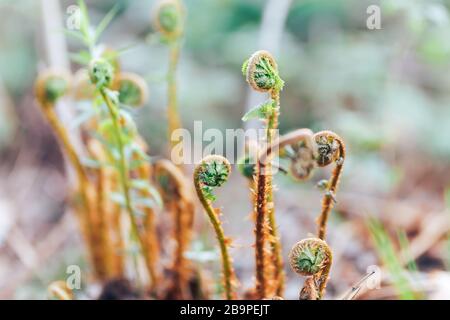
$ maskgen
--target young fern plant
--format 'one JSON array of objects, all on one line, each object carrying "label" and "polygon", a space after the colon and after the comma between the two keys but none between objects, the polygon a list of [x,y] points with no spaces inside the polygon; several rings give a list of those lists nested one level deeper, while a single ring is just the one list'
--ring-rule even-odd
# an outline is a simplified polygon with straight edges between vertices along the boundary
[{"label": "young fern plant", "polygon": [[193,178],[196,191],[199,199],[206,212],[209,219],[214,229],[220,247],[222,262],[223,284],[224,284],[225,296],[227,300],[232,300],[237,298],[235,290],[235,274],[231,257],[228,250],[231,240],[225,237],[221,222],[219,218],[220,211],[213,208],[211,202],[217,199],[213,193],[214,188],[222,186],[227,181],[231,171],[231,165],[227,159],[218,155],[211,155],[202,159],[195,169]]},{"label": "young fern plant", "polygon": [[303,276],[307,276],[307,278],[299,296],[300,300],[319,300],[323,297],[325,290],[332,262],[332,254],[331,250],[325,241],[317,238],[308,238],[300,241],[294,245],[289,254],[289,260],[292,270]]},{"label": "young fern plant", "polygon": [[330,131],[319,131],[314,136],[314,140],[317,146],[318,151],[317,164],[320,167],[324,167],[333,163],[336,164],[329,179],[325,186],[326,191],[323,197],[321,212],[318,219],[318,238],[325,240],[326,234],[326,227],[329,215],[336,199],[336,194],[339,182],[343,169],[346,153],[345,143],[342,138],[335,133]]},{"label": "young fern plant", "polygon": [[184,30],[185,10],[181,0],[162,0],[157,5],[153,12],[153,21],[154,27],[159,33],[161,37],[161,41],[169,46],[169,63],[167,75],[167,92],[168,104],[167,108],[168,124],[168,137],[172,147],[176,144],[176,141],[172,141],[171,136],[174,131],[175,130],[181,127],[181,121],[178,109],[176,73],[179,61],[182,38]]},{"label": "young fern plant", "polygon": [[89,250],[89,255],[94,267],[95,274],[100,279],[104,279],[106,272],[102,258],[102,254],[98,249],[95,239],[96,239],[94,231],[92,227],[93,209],[91,203],[92,190],[87,173],[69,137],[67,130],[62,124],[55,112],[56,103],[69,91],[70,77],[66,73],[52,70],[48,70],[39,74],[35,84],[35,93],[38,103],[43,114],[57,137],[62,149],[67,157],[67,159],[74,169],[76,174],[78,184],[75,192],[80,201],[75,204],[80,222],[81,229]]},{"label": "young fern plant", "polygon": [[334,202],[338,184],[342,172],[345,155],[345,145],[342,139],[336,134],[330,131],[320,131],[311,136],[311,143],[292,144],[292,139],[288,138],[292,133],[281,138],[278,147],[284,146],[280,156],[290,158],[291,162],[289,173],[296,179],[302,181],[307,179],[311,176],[312,172],[315,167],[324,167],[335,162],[335,167],[329,180],[324,183],[323,187],[326,191],[323,197],[321,212],[318,219],[318,225],[317,238],[312,238],[303,240],[296,244],[291,251],[289,258],[292,269],[301,275],[308,276],[300,293],[300,300],[313,300],[322,299],[328,279],[332,261],[332,253],[325,241],[327,221]]},{"label": "young fern plant", "polygon": [[[279,76],[277,63],[271,54],[266,51],[262,50],[254,53],[242,66],[242,71],[249,85],[256,91],[268,93],[270,97],[267,101],[249,111],[242,119],[245,121],[256,118],[262,120],[266,123],[266,145],[271,145],[276,137],[280,105],[280,93],[284,86],[284,82]],[[257,203],[254,204],[257,222],[256,241],[257,251],[262,252],[266,244],[266,238],[261,235],[264,232],[258,228],[264,227],[265,221],[268,218],[268,231],[270,235],[270,257],[273,267],[273,274],[269,275],[272,280],[269,282],[274,284],[276,295],[281,296],[284,290],[285,275],[283,269],[283,264],[280,239],[278,235],[273,202],[273,186],[270,160],[268,165],[268,170],[263,181],[258,178],[256,180],[256,186],[257,194],[256,199]],[[257,292],[259,292],[259,298],[265,298],[261,295],[266,293],[266,288],[261,279],[257,281]],[[264,260],[259,257],[257,262],[266,273],[266,266]],[[264,197],[264,205],[261,205],[262,197]]]},{"label": "young fern plant", "polygon": [[119,181],[123,197],[121,201],[128,214],[131,226],[131,239],[138,247],[138,251],[144,256],[144,260],[147,261],[145,247],[143,240],[139,232],[139,225],[137,219],[138,214],[133,203],[132,191],[133,187],[130,175],[131,165],[130,153],[134,147],[134,151],[140,151],[133,142],[138,137],[134,123],[127,113],[120,109],[118,96],[117,92],[113,91],[109,88],[112,84],[114,75],[113,68],[110,63],[102,59],[96,59],[91,62],[89,68],[89,74],[92,82],[96,87],[106,107],[109,118],[104,124],[107,124],[107,132],[111,135],[110,146],[111,151],[119,177]]},{"label": "young fern plant", "polygon": [[[266,263],[264,243],[266,235],[264,225],[264,217],[268,200],[265,193],[267,189],[267,179],[271,173],[271,163],[273,156],[288,146],[293,146],[300,145],[304,146],[308,153],[304,155],[304,159],[309,159],[309,162],[303,162],[304,174],[305,179],[311,174],[311,163],[315,157],[316,151],[313,139],[313,132],[308,129],[299,129],[279,138],[270,145],[267,146],[260,154],[257,163],[257,175],[256,179],[257,183],[256,198],[256,226],[255,230],[256,240],[255,256],[256,260],[256,291],[259,299],[267,298],[268,294],[275,294],[272,292],[268,292],[268,281],[266,273]],[[280,296],[277,289],[275,295]]]},{"label": "young fern plant", "polygon": [[[86,110],[90,121],[88,128],[94,138],[98,139],[103,144],[107,157],[106,166],[111,165],[116,169],[116,174],[109,175],[120,192],[110,192],[109,199],[124,208],[128,214],[131,227],[131,242],[128,248],[135,252],[135,264],[141,254],[143,257],[149,274],[153,284],[157,283],[158,273],[156,269],[158,258],[157,250],[158,246],[152,206],[155,206],[158,198],[154,188],[150,184],[150,175],[151,171],[146,164],[148,159],[143,147],[135,124],[127,109],[142,106],[148,100],[148,91],[145,81],[136,74],[121,72],[118,52],[102,45],[97,45],[98,39],[118,11],[118,6],[114,7],[95,28],[90,25],[88,13],[84,1],[80,0],[79,4],[81,15],[79,31],[67,31],[68,34],[82,41],[86,46],[88,50],[83,50],[71,56],[77,62],[88,66],[87,72],[93,88],[85,81],[85,77],[81,77],[80,88],[81,96],[92,101],[91,110]],[[115,216],[113,226],[120,229],[121,219]],[[152,246],[147,242],[153,239]],[[138,230],[145,229],[145,233]],[[138,250],[134,250],[134,244]]]}]

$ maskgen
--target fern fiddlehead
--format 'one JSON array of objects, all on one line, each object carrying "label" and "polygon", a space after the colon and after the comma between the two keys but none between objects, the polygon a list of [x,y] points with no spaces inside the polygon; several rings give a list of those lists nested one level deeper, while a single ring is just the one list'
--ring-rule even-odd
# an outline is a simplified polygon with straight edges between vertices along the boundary
[{"label": "fern fiddlehead", "polygon": [[326,192],[322,201],[322,208],[318,220],[318,238],[325,240],[326,232],[326,226],[329,215],[335,201],[335,197],[340,177],[342,173],[346,152],[344,141],[336,133],[329,131],[323,131],[315,133],[314,138],[318,151],[317,164],[319,167],[323,167],[335,162],[335,165],[331,177],[328,182],[326,188]]},{"label": "fern fiddlehead", "polygon": [[307,276],[304,286],[300,293],[300,300],[316,300],[321,299],[324,293],[330,270],[332,261],[332,253],[325,241],[317,238],[308,238],[300,241],[294,245],[289,254],[289,260],[291,268],[297,273],[303,276]]},{"label": "fern fiddlehead", "polygon": [[114,70],[110,63],[103,59],[97,59],[90,62],[89,73],[92,82],[96,87],[100,94],[106,106],[111,122],[111,127],[114,141],[118,154],[116,162],[116,166],[119,174],[119,178],[124,200],[124,205],[129,217],[131,225],[131,231],[132,239],[138,244],[139,252],[144,256],[144,260],[147,261],[147,253],[144,248],[143,240],[139,232],[139,227],[137,222],[135,209],[132,202],[131,193],[131,186],[129,174],[129,165],[125,153],[125,138],[135,133],[133,125],[129,126],[126,122],[132,122],[121,114],[118,105],[119,102],[117,96],[108,88],[113,84]]},{"label": "fern fiddlehead", "polygon": [[167,80],[168,86],[167,90],[168,104],[167,110],[168,120],[168,126],[169,142],[171,140],[172,148],[175,143],[171,138],[173,131],[181,127],[181,121],[178,109],[177,100],[177,92],[176,71],[178,66],[181,46],[181,40],[184,29],[185,9],[180,0],[161,0],[158,4],[154,11],[154,15],[153,19],[155,29],[159,32],[162,37],[162,41],[168,44],[170,49],[169,58],[169,63],[167,75]]},{"label": "fern fiddlehead", "polygon": [[92,219],[93,214],[90,196],[92,192],[87,173],[70,139],[67,131],[60,121],[55,111],[56,104],[62,97],[68,93],[70,86],[70,77],[66,73],[53,70],[48,70],[41,73],[38,77],[35,84],[35,92],[36,98],[42,112],[58,139],[67,159],[74,169],[77,177],[77,184],[76,191],[80,198],[81,202],[79,206],[82,210],[76,210],[79,214],[81,228],[90,252],[90,257],[93,263],[95,273],[98,278],[103,279],[106,275],[106,271],[102,255],[97,249],[95,238],[96,236],[92,229]]},{"label": "fern fiddlehead", "polygon": [[220,248],[222,260],[222,267],[224,286],[226,299],[231,300],[236,298],[236,294],[234,289],[235,283],[235,275],[228,249],[230,243],[229,239],[225,237],[221,222],[219,218],[220,211],[212,207],[211,202],[215,200],[213,189],[221,186],[227,181],[231,171],[231,167],[229,161],[224,157],[216,155],[211,155],[204,158],[196,167],[194,173],[194,183],[198,198],[203,206],[214,229]]}]

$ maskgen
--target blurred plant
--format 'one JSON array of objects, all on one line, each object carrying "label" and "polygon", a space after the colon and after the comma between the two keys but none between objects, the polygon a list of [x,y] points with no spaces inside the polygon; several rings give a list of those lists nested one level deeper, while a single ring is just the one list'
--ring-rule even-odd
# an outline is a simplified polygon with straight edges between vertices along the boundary
[{"label": "blurred plant", "polygon": [[[256,185],[257,194],[254,205],[256,214],[256,245],[258,253],[256,259],[258,273],[256,290],[259,298],[264,298],[266,294],[266,282],[263,275],[266,271],[264,259],[264,249],[266,240],[269,240],[270,246],[270,259],[274,262],[273,275],[269,276],[274,279],[276,288],[276,294],[280,296],[283,295],[284,287],[284,274],[280,240],[279,240],[275,218],[275,211],[273,203],[273,195],[272,176],[270,172],[270,160],[268,166],[267,176],[261,181],[261,175],[257,174]],[[280,77],[278,73],[278,67],[275,60],[269,52],[261,50],[254,53],[249,59],[245,61],[242,67],[242,72],[250,86],[255,90],[261,92],[266,92],[270,94],[270,99],[249,111],[242,119],[244,121],[257,118],[263,120],[266,124],[266,144],[271,145],[275,137],[276,131],[278,127],[278,120],[280,105],[280,92],[283,88],[284,82]],[[269,231],[270,237],[263,236],[267,227]],[[268,227],[265,226],[265,219],[268,219]],[[264,205],[260,204],[264,197]],[[271,204],[266,206],[266,202]]]},{"label": "blurred plant", "polygon": [[119,108],[119,102],[117,93],[107,88],[112,84],[113,74],[113,66],[105,60],[101,59],[97,59],[90,62],[89,72],[92,83],[95,85],[107,107],[110,118],[103,123],[106,134],[111,135],[111,139],[108,141],[112,152],[118,152],[114,158],[115,162],[115,166],[119,174],[119,180],[121,185],[123,196],[120,201],[128,213],[131,224],[131,240],[138,244],[140,252],[146,255],[145,248],[143,241],[139,234],[139,227],[136,217],[135,208],[131,194],[131,180],[129,175],[130,163],[126,156],[125,149],[131,145],[136,136],[135,127],[130,117]]},{"label": "blurred plant", "polygon": [[102,253],[100,252],[95,240],[96,235],[92,228],[93,212],[91,205],[91,201],[92,191],[87,174],[77,153],[70,139],[69,135],[56,114],[55,109],[56,103],[65,95],[69,92],[69,77],[66,73],[57,71],[48,70],[41,72],[36,81],[35,86],[35,92],[36,98],[42,112],[58,139],[62,148],[67,156],[68,160],[75,170],[78,184],[75,188],[74,206],[76,207],[80,222],[81,229],[89,249],[90,257],[92,259],[96,275],[100,278],[104,278],[106,272],[102,257]]},{"label": "blurred plant", "polygon": [[[422,294],[413,288],[408,274],[403,266],[403,262],[400,260],[392,242],[387,232],[379,220],[375,218],[370,218],[367,222],[367,227],[368,227],[376,250],[380,259],[389,272],[393,284],[400,298],[406,300],[420,299]],[[410,270],[415,272],[416,268],[414,263],[409,262]]]},{"label": "blurred plant", "polygon": [[190,186],[186,178],[181,169],[168,160],[163,159],[156,162],[154,168],[155,171],[154,176],[164,201],[164,205],[174,222],[173,232],[173,236],[177,244],[171,265],[170,270],[174,275],[167,293],[167,298],[174,299],[192,299],[193,297],[188,284],[193,275],[193,268],[185,257],[185,253],[189,248],[191,242],[194,217],[194,201]]},{"label": "blurred plant", "polygon": [[177,101],[177,93],[176,72],[178,65],[182,38],[184,30],[185,10],[181,0],[163,0],[158,2],[153,15],[154,28],[158,31],[162,42],[168,45],[170,50],[169,56],[169,65],[167,75],[167,83],[168,87],[167,91],[168,105],[167,109],[168,119],[168,137],[172,147],[176,144],[176,141],[172,141],[171,136],[174,131],[182,126],[178,110]]},{"label": "blurred plant", "polygon": [[[146,151],[146,145],[138,134],[136,126],[128,109],[141,106],[148,100],[148,90],[145,82],[139,75],[120,72],[119,53],[103,45],[96,44],[101,34],[112,20],[117,11],[117,6],[110,11],[95,29],[90,26],[87,9],[83,1],[79,1],[81,15],[79,31],[67,31],[68,34],[81,40],[87,47],[88,51],[82,50],[72,56],[75,61],[87,66],[87,72],[79,73],[76,91],[76,98],[87,99],[92,105],[79,116],[77,123],[84,124],[92,138],[101,142],[101,150],[96,151],[96,158],[101,158],[101,162],[90,159],[86,162],[90,165],[98,168],[98,183],[99,212],[106,212],[107,207],[115,213],[110,216],[108,226],[115,235],[114,247],[132,254],[137,277],[139,268],[138,261],[142,256],[151,279],[152,289],[157,286],[159,279],[157,267],[159,252],[159,247],[153,209],[159,205],[157,190],[150,184],[151,174],[151,166]],[[130,223],[130,239],[122,242],[121,226]],[[113,259],[116,272],[122,273],[121,259]],[[128,215],[128,223],[120,216],[121,208],[125,208]],[[115,172],[105,174],[107,166],[112,166]],[[108,188],[108,201],[104,198],[106,184]],[[115,202],[118,206],[108,204],[111,201]],[[115,255],[122,255],[124,252],[116,252]],[[104,225],[100,219],[100,226]]]},{"label": "blurred plant", "polygon": [[237,298],[235,291],[235,273],[232,265],[232,261],[227,248],[231,244],[231,240],[225,237],[221,222],[219,219],[220,209],[214,209],[211,204],[212,201],[216,200],[216,196],[212,193],[214,188],[222,186],[228,179],[231,172],[231,167],[229,161],[224,157],[216,155],[211,155],[204,158],[196,167],[194,173],[194,183],[198,197],[206,212],[215,232],[220,247],[222,258],[222,267],[225,295],[226,299],[231,300]]}]

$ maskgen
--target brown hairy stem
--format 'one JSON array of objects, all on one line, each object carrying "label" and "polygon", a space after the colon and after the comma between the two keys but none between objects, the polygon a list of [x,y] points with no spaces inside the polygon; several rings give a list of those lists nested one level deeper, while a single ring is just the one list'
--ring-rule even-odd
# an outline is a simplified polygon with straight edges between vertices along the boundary
[{"label": "brown hairy stem", "polygon": [[257,164],[256,188],[257,190],[256,200],[257,200],[255,211],[256,211],[256,225],[255,229],[256,245],[255,251],[256,269],[256,291],[258,300],[266,298],[267,294],[266,260],[264,247],[266,241],[266,237],[264,228],[267,209],[267,196],[267,177],[271,175],[271,167],[270,163],[274,152],[277,152],[284,147],[288,145],[300,142],[304,142],[307,147],[314,152],[313,139],[312,141],[313,134],[311,130],[307,129],[299,129],[281,137],[276,141],[265,148],[260,155]]},{"label": "brown hairy stem", "polygon": [[[151,279],[151,289],[155,290],[158,286],[161,276],[158,270],[158,266],[160,251],[159,241],[157,235],[155,214],[154,209],[146,206],[143,210],[145,217],[143,222],[145,231],[141,237],[146,253],[144,256],[146,260],[147,269]],[[151,181],[151,166],[149,163],[145,162],[137,168],[137,174],[140,180]],[[150,198],[153,197],[148,190],[141,190],[140,193],[143,197]]]},{"label": "brown hairy stem", "polygon": [[323,196],[322,203],[322,207],[321,212],[318,219],[318,237],[323,240],[325,240],[326,234],[326,227],[327,221],[335,200],[334,199],[338,186],[339,180],[342,173],[346,152],[344,143],[341,137],[334,133],[330,131],[322,131],[315,134],[314,137],[316,141],[319,137],[323,136],[331,141],[335,141],[339,144],[337,154],[332,156],[335,164],[331,177],[328,183],[327,193]]},{"label": "brown hairy stem", "polygon": [[[96,170],[97,178],[97,197],[94,198],[98,213],[102,216],[102,220],[101,225],[104,224],[105,232],[102,243],[107,256],[106,260],[108,265],[109,278],[114,279],[124,278],[125,258],[124,260],[125,248],[122,232],[121,213],[121,208],[119,204],[111,200],[108,195],[114,192],[118,189],[118,174],[115,169],[105,164],[109,162],[107,152],[102,144],[97,140],[92,139],[88,141],[88,148],[94,159],[98,161],[100,165]],[[97,230],[98,228],[103,229],[103,226],[94,228]]]},{"label": "brown hairy stem", "polygon": [[256,178],[256,200],[255,209],[256,213],[255,232],[255,256],[256,278],[256,289],[257,299],[264,299],[267,295],[267,285],[266,270],[265,244],[266,239],[264,222],[266,218],[266,205],[267,201],[266,192],[267,188],[266,175],[258,173],[263,171],[259,162],[257,168],[258,174]]},{"label": "brown hairy stem", "polygon": [[[279,236],[275,216],[275,208],[273,200],[273,179],[272,175],[267,175],[267,202],[272,204],[268,208],[268,218],[270,238],[270,250],[271,248],[270,256],[273,266],[273,278],[275,281],[275,294],[278,296],[282,296],[284,291],[285,281],[285,276],[283,264],[283,259],[281,249],[281,244]],[[276,105],[276,111],[268,118],[267,135],[267,143],[269,146],[273,142],[275,131],[278,127],[279,108],[280,104],[279,91],[275,90],[271,90],[271,97]],[[271,165],[269,162],[268,164],[269,168]]]},{"label": "brown hairy stem", "polygon": [[[110,239],[109,230],[106,207],[107,199],[105,191],[106,185],[106,174],[104,166],[99,166],[99,168],[95,169],[96,179],[96,188],[95,196],[93,199],[95,206],[95,215],[92,220],[92,226],[95,231],[95,245],[101,253],[105,271],[105,278],[112,278],[112,270],[113,250]],[[105,156],[102,145],[99,141],[91,139],[87,143],[88,150],[92,157],[101,163],[105,160]]]},{"label": "brown hairy stem", "polygon": [[[124,257],[125,251],[125,245],[122,233],[122,221],[121,208],[119,204],[113,201],[107,201],[107,209],[111,234],[111,241],[113,257],[112,264],[112,275],[116,278],[123,278],[125,271],[125,261]],[[106,180],[107,184],[104,191],[108,194],[118,189],[118,174],[115,170],[111,168],[107,168],[106,172]]]}]

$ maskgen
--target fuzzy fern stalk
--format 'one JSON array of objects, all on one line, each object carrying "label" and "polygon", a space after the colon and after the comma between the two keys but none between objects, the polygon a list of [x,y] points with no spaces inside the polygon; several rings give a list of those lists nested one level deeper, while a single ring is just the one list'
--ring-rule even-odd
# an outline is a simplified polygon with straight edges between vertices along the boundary
[{"label": "fuzzy fern stalk", "polygon": [[72,290],[68,288],[68,287],[65,281],[60,280],[58,281],[53,282],[48,286],[47,291],[48,299],[51,300],[74,300],[74,296]]},{"label": "fuzzy fern stalk", "polygon": [[186,178],[181,169],[168,160],[163,159],[156,162],[154,166],[155,174],[155,178],[160,188],[160,193],[163,199],[165,208],[167,208],[173,220],[173,234],[177,244],[173,254],[173,258],[170,269],[173,274],[173,280],[168,289],[166,299],[192,299],[192,294],[189,287],[189,280],[193,275],[193,270],[189,260],[185,258],[185,253],[188,249],[191,242],[194,216],[194,204],[192,190]]},{"label": "fuzzy fern stalk", "polygon": [[[144,215],[143,221],[144,231],[142,238],[143,248],[145,252],[144,257],[146,260],[146,264],[151,280],[151,284],[150,291],[155,294],[161,282],[161,273],[158,266],[160,259],[160,246],[157,234],[155,210],[152,206],[146,206],[141,209]],[[142,184],[142,188],[140,188],[139,193],[143,199],[152,199],[159,198],[158,194],[155,198],[155,192],[152,186],[149,184],[153,175],[153,170],[152,165],[144,160],[141,154],[138,153],[133,156],[133,161],[140,164],[135,171],[138,183]],[[141,137],[136,137],[136,143],[139,145],[140,149],[146,152],[148,151],[148,147]]]},{"label": "fuzzy fern stalk", "polygon": [[256,182],[257,186],[256,223],[255,233],[256,235],[256,246],[255,250],[256,264],[256,287],[257,297],[260,299],[266,298],[268,294],[266,271],[265,254],[264,246],[266,234],[265,235],[264,218],[268,201],[266,196],[267,186],[267,178],[271,173],[271,160],[274,154],[279,152],[288,146],[301,144],[305,146],[306,150],[309,150],[310,154],[309,158],[313,161],[315,153],[313,138],[313,132],[308,129],[299,129],[281,137],[264,149],[261,153],[257,162],[257,173]]},{"label": "fuzzy fern stalk", "polygon": [[120,279],[125,277],[124,269],[125,265],[124,252],[125,250],[122,233],[121,218],[121,209],[119,204],[111,200],[109,195],[118,189],[118,176],[116,170],[111,166],[104,165],[108,162],[108,155],[105,146],[98,140],[91,138],[87,141],[87,148],[91,157],[98,165],[92,168],[90,173],[95,179],[94,183],[96,187],[96,197],[94,197],[93,202],[97,212],[95,217],[92,221],[92,228],[98,236],[98,245],[103,253],[108,272],[108,279]]},{"label": "fuzzy fern stalk", "polygon": [[[115,252],[110,235],[110,228],[107,207],[108,200],[107,191],[108,182],[107,167],[101,165],[96,168],[91,170],[92,174],[95,178],[94,187],[95,185],[95,196],[92,201],[95,213],[91,219],[92,227],[95,231],[96,238],[95,241],[95,245],[102,254],[108,278],[118,278],[123,275],[115,272],[114,261],[119,252]],[[87,143],[87,148],[91,157],[100,163],[106,163],[106,158],[102,144],[98,140],[90,139]]]},{"label": "fuzzy fern stalk", "polygon": [[317,164],[319,167],[323,167],[333,163],[335,164],[331,177],[326,186],[326,192],[322,201],[322,208],[318,220],[318,238],[325,240],[326,234],[326,226],[330,212],[334,204],[339,181],[343,168],[346,153],[344,141],[336,133],[329,131],[323,131],[315,133],[314,140],[317,146],[318,153]]},{"label": "fuzzy fern stalk", "polygon": [[217,239],[219,243],[222,259],[222,267],[225,295],[226,299],[231,300],[237,298],[235,290],[235,275],[231,258],[228,251],[228,247],[230,244],[230,239],[225,237],[221,222],[219,218],[220,210],[212,208],[211,202],[216,199],[213,193],[214,188],[222,186],[227,181],[231,171],[231,166],[227,159],[221,156],[215,155],[211,155],[204,158],[196,167],[194,173],[194,183],[198,197],[207,214],[216,234]]},{"label": "fuzzy fern stalk", "polygon": [[101,253],[95,243],[95,234],[92,228],[92,216],[93,214],[90,197],[93,191],[89,183],[88,176],[74,147],[70,140],[68,133],[58,118],[55,111],[55,106],[59,99],[65,95],[69,89],[69,77],[66,73],[51,70],[47,70],[39,75],[36,81],[35,90],[37,101],[43,114],[57,137],[67,159],[74,169],[77,177],[77,184],[76,191],[79,202],[75,202],[75,208],[79,218],[82,231],[88,247],[91,260],[93,264],[96,277],[103,280],[106,276],[106,272]]},{"label": "fuzzy fern stalk", "polygon": [[176,142],[171,139],[172,132],[181,127],[181,122],[178,110],[177,99],[177,93],[176,72],[179,60],[181,44],[181,39],[183,35],[185,12],[184,6],[180,0],[161,0],[158,4],[155,10],[153,19],[155,29],[160,33],[162,41],[166,43],[170,47],[169,60],[169,65],[167,75],[167,81],[168,87],[167,91],[168,103],[167,111],[168,117],[168,127],[169,141],[171,141],[172,147]]},{"label": "fuzzy fern stalk", "polygon": [[[280,92],[284,85],[284,81],[279,77],[277,63],[269,52],[261,50],[256,52],[243,64],[242,71],[249,85],[256,91],[269,93],[270,99],[261,105],[255,108],[245,115],[243,119],[246,120],[255,117],[262,119],[266,124],[266,144],[269,145],[273,142],[278,125],[278,120],[280,105]],[[280,296],[283,294],[285,278],[283,267],[281,248],[281,244],[279,239],[275,217],[275,211],[273,203],[273,192],[272,177],[270,173],[264,178],[264,181],[257,182],[257,190],[264,190],[266,199],[265,201],[271,205],[261,207],[264,211],[262,216],[256,218],[264,221],[268,219],[270,238],[270,256],[273,266],[273,275],[269,276],[274,280],[276,294]],[[257,196],[255,200],[260,201],[254,206],[259,207],[261,199]],[[265,246],[265,242],[258,245]]]},{"label": "fuzzy fern stalk", "polygon": [[332,253],[326,242],[317,238],[309,238],[300,241],[294,245],[289,254],[289,261],[292,269],[300,275],[309,277],[305,281],[304,286],[300,293],[300,300],[321,300],[324,294],[332,262]]},{"label": "fuzzy fern stalk", "polygon": [[139,231],[136,212],[132,202],[131,191],[131,183],[129,173],[129,164],[127,160],[125,152],[126,144],[129,140],[129,136],[135,136],[134,130],[127,125],[127,121],[132,121],[120,113],[118,96],[115,92],[109,89],[113,81],[114,71],[112,65],[105,60],[101,59],[92,60],[89,66],[89,73],[91,81],[95,85],[101,96],[106,106],[111,123],[111,129],[117,154],[115,158],[115,165],[119,175],[119,180],[123,195],[123,204],[128,214],[131,225],[131,236],[133,241],[138,245],[138,249],[146,261],[146,254]]}]

